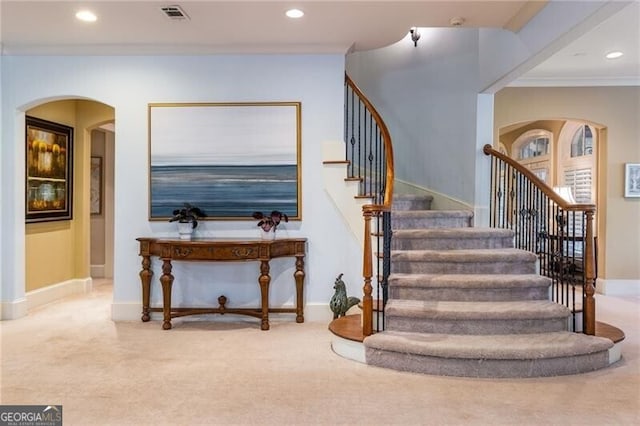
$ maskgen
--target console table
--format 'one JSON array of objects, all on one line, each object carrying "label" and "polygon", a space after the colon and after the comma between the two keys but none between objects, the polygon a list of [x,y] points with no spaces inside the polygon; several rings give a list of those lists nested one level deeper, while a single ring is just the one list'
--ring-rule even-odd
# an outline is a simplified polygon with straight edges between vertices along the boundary
[{"label": "console table", "polygon": [[[136,239],[139,243],[139,254],[142,258],[142,269],[139,275],[142,283],[142,322],[150,321],[150,312],[163,312],[163,330],[171,329],[171,319],[180,316],[208,313],[227,313],[248,315],[261,319],[261,330],[269,330],[269,312],[280,313],[296,313],[296,323],[304,323],[303,306],[304,259],[306,251],[306,238],[293,238],[269,240],[201,239],[186,240],[141,237]],[[261,291],[261,308],[226,308],[227,298],[223,295],[218,298],[219,307],[215,308],[171,308],[171,295],[174,278],[172,274],[172,260],[216,262],[251,261],[260,262],[258,283]],[[294,276],[296,291],[296,308],[269,308],[270,260],[278,257],[295,257],[295,268]],[[162,262],[162,274],[160,278],[163,296],[163,308],[150,308],[150,291],[152,275],[151,256],[158,256]]]}]

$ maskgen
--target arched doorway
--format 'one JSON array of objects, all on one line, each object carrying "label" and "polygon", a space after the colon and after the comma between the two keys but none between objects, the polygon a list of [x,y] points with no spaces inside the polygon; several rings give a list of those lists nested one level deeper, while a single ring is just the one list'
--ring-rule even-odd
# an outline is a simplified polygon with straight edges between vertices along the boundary
[{"label": "arched doorway", "polygon": [[[531,170],[549,186],[558,189],[565,188],[570,191],[573,202],[581,204],[596,204],[596,213],[594,220],[594,233],[596,240],[605,238],[605,228],[601,219],[606,215],[606,203],[599,201],[603,192],[600,187],[601,183],[597,176],[605,171],[599,169],[601,163],[599,156],[606,142],[606,126],[583,119],[541,119],[512,124],[499,128],[499,142],[509,156]],[[604,260],[604,253],[598,253],[597,269],[601,270]]]}]

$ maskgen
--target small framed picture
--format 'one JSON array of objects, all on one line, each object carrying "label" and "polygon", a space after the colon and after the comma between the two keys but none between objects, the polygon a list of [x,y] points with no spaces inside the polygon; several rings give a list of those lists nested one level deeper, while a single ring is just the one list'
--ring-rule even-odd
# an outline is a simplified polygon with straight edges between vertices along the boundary
[{"label": "small framed picture", "polygon": [[625,192],[624,197],[640,197],[640,163],[625,163]]},{"label": "small framed picture", "polygon": [[102,157],[95,157],[91,156],[90,181],[90,213],[93,215],[100,215],[102,212],[102,177],[103,173],[102,166]]}]

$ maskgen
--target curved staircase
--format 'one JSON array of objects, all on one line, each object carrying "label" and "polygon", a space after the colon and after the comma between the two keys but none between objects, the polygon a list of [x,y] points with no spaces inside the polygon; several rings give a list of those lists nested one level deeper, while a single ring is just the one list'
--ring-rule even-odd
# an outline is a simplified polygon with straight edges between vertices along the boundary
[{"label": "curved staircase", "polygon": [[398,196],[394,203],[392,214],[393,237],[389,283],[389,298],[385,311],[385,330],[364,339],[364,358],[367,364],[399,370],[430,374],[471,377],[536,377],[582,373],[603,368],[619,359],[612,340],[569,331],[570,309],[549,300],[550,279],[537,274],[536,256],[529,252],[513,248],[513,233],[509,230],[471,227],[472,216],[470,212],[429,210],[430,197]]}]

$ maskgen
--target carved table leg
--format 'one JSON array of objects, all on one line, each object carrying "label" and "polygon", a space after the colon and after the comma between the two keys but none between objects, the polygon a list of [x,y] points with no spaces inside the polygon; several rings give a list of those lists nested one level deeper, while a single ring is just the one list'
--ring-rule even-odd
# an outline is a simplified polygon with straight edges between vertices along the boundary
[{"label": "carved table leg", "polygon": [[262,313],[261,326],[261,330],[269,330],[269,320],[268,316],[269,312],[269,291],[270,277],[269,273],[270,269],[269,262],[268,260],[261,260],[260,270],[261,274],[259,278],[259,282],[261,291],[261,303]]},{"label": "carved table leg", "polygon": [[163,259],[163,264],[162,268],[163,274],[160,279],[162,285],[163,297],[163,315],[164,319],[162,329],[167,330],[172,328],[171,321],[171,298],[172,284],[174,280],[174,277],[171,273],[172,269],[171,260],[169,259]]},{"label": "carved table leg", "polygon": [[304,268],[304,256],[296,256],[296,270],[294,274],[295,281],[296,287],[296,323],[304,323],[303,304],[303,284],[305,275]]},{"label": "carved table leg", "polygon": [[141,320],[144,322],[148,322],[150,319],[150,289],[151,279],[153,275],[153,272],[150,268],[151,263],[150,256],[144,255],[142,262],[142,269],[139,274],[141,280],[142,286],[142,307],[143,307]]}]

